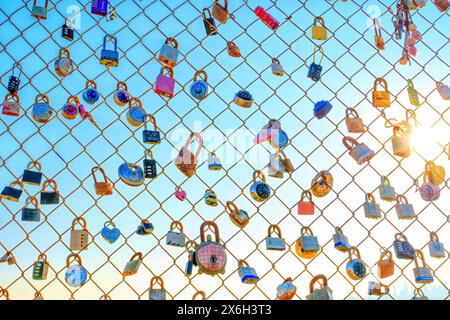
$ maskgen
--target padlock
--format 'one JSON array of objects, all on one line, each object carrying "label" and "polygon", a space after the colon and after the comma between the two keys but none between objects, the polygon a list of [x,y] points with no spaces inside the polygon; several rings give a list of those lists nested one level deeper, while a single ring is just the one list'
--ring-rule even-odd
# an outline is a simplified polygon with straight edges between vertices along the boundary
[{"label": "padlock", "polygon": [[150,223],[147,219],[143,219],[145,220],[142,220],[140,225],[138,227],[136,233],[139,235],[144,235],[144,236],[152,234],[154,227],[152,223]]},{"label": "padlock", "polygon": [[131,98],[129,102],[129,108],[126,115],[126,118],[129,124],[133,126],[138,127],[142,126],[145,122],[145,118],[147,114],[144,108],[143,108],[141,100],[137,98]]},{"label": "padlock", "polygon": [[[271,190],[269,186],[266,182],[265,175],[259,170],[255,170],[253,174],[253,182],[250,188],[250,193],[253,199],[258,202],[262,202],[266,200],[270,197],[271,193]],[[256,181],[259,176],[260,180]]]},{"label": "padlock", "polygon": [[[432,270],[426,265],[425,259],[423,253],[419,250],[416,249],[414,259],[415,267],[413,270],[416,283],[424,284],[431,283],[434,281]],[[420,259],[422,263],[422,266],[419,266],[418,259]]]},{"label": "padlock", "polygon": [[270,155],[269,160],[269,164],[267,165],[268,169],[268,176],[270,176],[276,178],[283,178],[285,169],[285,165],[283,161],[281,159],[279,155],[279,151],[276,152]]},{"label": "padlock", "polygon": [[[415,288],[414,292],[414,296],[413,296],[412,300],[429,300],[429,298],[428,297],[424,295],[423,291],[419,288]],[[434,0],[436,1],[438,0]]]},{"label": "padlock", "polygon": [[20,104],[20,99],[18,95],[17,94],[11,95],[12,94],[7,94],[4,101],[2,105],[2,114],[6,115],[15,116],[19,116],[21,107]]},{"label": "padlock", "polygon": [[197,296],[201,296],[201,300],[207,300],[206,297],[206,293],[203,291],[198,291],[193,295],[192,300],[197,300]]},{"label": "padlock", "polygon": [[117,105],[121,106],[125,106],[129,103],[132,98],[130,94],[127,92],[128,88],[126,84],[126,83],[118,81],[116,88],[116,92],[114,94],[114,100]]},{"label": "padlock", "polygon": [[316,103],[315,103],[313,111],[314,116],[318,119],[322,119],[323,118],[330,112],[332,108],[332,104],[329,101],[323,100]]},{"label": "padlock", "polygon": [[87,103],[91,105],[95,104],[99,100],[100,96],[99,92],[97,90],[97,85],[94,80],[88,80],[86,83],[86,88],[82,94],[83,100]]},{"label": "padlock", "polygon": [[267,13],[265,9],[260,6],[257,6],[254,11],[255,13],[264,24],[269,27],[272,31],[276,31],[280,24],[274,17]]},{"label": "padlock", "polygon": [[[332,290],[328,287],[328,281],[325,275],[319,274],[312,278],[312,279],[309,286],[309,290],[310,294],[306,296],[307,300],[333,300],[332,294]],[[315,290],[314,286],[320,279],[324,283],[320,283],[320,288]]]},{"label": "padlock", "polygon": [[198,245],[195,241],[191,240],[187,241],[185,246],[186,250],[188,253],[188,260],[185,266],[185,275],[188,277],[192,275],[193,269],[195,265],[196,267],[195,251]]},{"label": "padlock", "polygon": [[402,125],[397,125],[393,127],[393,129],[392,146],[394,155],[399,156],[405,158],[409,157],[412,151],[411,145],[410,142],[410,136]]},{"label": "padlock", "polygon": [[[88,249],[89,237],[89,233],[87,230],[87,224],[85,219],[81,217],[78,217],[73,220],[71,229],[70,240],[70,249],[73,250],[86,250]],[[83,229],[75,230],[75,227],[78,222],[81,225]]]},{"label": "padlock", "polygon": [[336,249],[341,252],[347,252],[350,250],[351,246],[349,245],[347,236],[344,235],[342,229],[339,227],[335,227],[335,233],[333,236],[334,245],[335,249]]},{"label": "padlock", "polygon": [[438,166],[432,161],[427,161],[425,166],[425,170],[428,174],[429,182],[433,184],[438,186],[443,183],[445,182],[445,170],[443,166]]},{"label": "padlock", "polygon": [[[224,275],[227,258],[225,247],[220,241],[219,230],[217,225],[212,221],[205,221],[200,228],[200,235],[201,241],[196,249],[195,254],[195,259],[199,269],[198,272],[207,274],[212,276],[220,273]],[[210,234],[205,238],[205,230],[208,226],[212,227],[214,231],[215,238],[214,242],[212,239]]]},{"label": "padlock", "polygon": [[129,276],[133,275],[137,273],[142,262],[143,257],[141,252],[137,252],[133,254],[128,262],[127,262],[125,267],[122,273],[123,276]]},{"label": "padlock", "polygon": [[276,131],[281,129],[281,122],[278,120],[274,119],[270,119],[268,123],[269,124],[264,125],[262,129],[260,131],[256,136],[254,140],[254,144],[259,144],[263,142],[270,141],[275,133],[276,133]]},{"label": "padlock", "polygon": [[[20,181],[15,181],[11,183],[10,182],[9,186],[5,186],[0,195],[1,198],[7,200],[18,202],[23,192],[23,187],[24,189],[23,183]],[[14,187],[17,185],[21,188],[19,189]]]},{"label": "padlock", "polygon": [[377,219],[382,217],[380,206],[375,201],[375,199],[372,193],[366,193],[365,197],[365,201],[363,205],[366,218],[370,218]]},{"label": "padlock", "polygon": [[179,55],[178,46],[178,42],[173,38],[167,38],[165,42],[162,46],[159,54],[158,59],[162,64],[172,68],[177,64],[178,57]]},{"label": "padlock", "polygon": [[[365,264],[361,259],[360,253],[358,248],[356,247],[350,247],[352,248],[348,251],[349,255],[349,260],[346,265],[346,271],[349,277],[353,280],[360,280],[364,278],[366,276],[367,272],[367,268]],[[353,253],[356,257],[357,258],[353,258]]]},{"label": "padlock", "polygon": [[431,174],[428,170],[428,168],[426,165],[425,171],[423,175],[423,184],[420,186],[419,191],[422,199],[426,201],[434,201],[439,199],[440,195],[440,187],[430,182],[431,178]]},{"label": "padlock", "polygon": [[145,182],[144,173],[143,169],[138,165],[137,164],[129,163],[125,162],[119,166],[118,173],[121,180],[126,184],[134,187],[142,185]]},{"label": "padlock", "polygon": [[[149,300],[166,300],[166,291],[164,288],[164,283],[162,278],[158,276],[154,276],[151,280],[150,283],[149,296]],[[160,289],[153,288],[157,283],[160,287]]]},{"label": "padlock", "polygon": [[38,260],[33,264],[32,275],[32,279],[35,280],[46,280],[48,275],[49,265],[47,261],[47,256],[43,253],[42,253],[38,256]]},{"label": "padlock", "polygon": [[248,91],[244,90],[239,90],[235,95],[234,99],[234,103],[239,106],[245,108],[251,108],[254,102],[253,97]]},{"label": "padlock", "polygon": [[[273,130],[273,134],[272,134],[270,139],[269,142],[271,146],[277,149],[281,149],[285,147],[286,147],[289,142],[289,139],[287,134],[283,129],[282,131],[281,126],[277,129]],[[274,122],[278,120],[272,119],[271,118],[270,122]]]},{"label": "padlock", "polygon": [[108,9],[109,5],[108,0],[92,0],[91,5],[91,13],[93,14],[100,15],[105,17],[108,13]]},{"label": "padlock", "polygon": [[14,265],[16,262],[14,255],[9,251],[7,251],[4,256],[0,257],[0,263],[5,263],[5,262],[9,265]]},{"label": "padlock", "polygon": [[241,282],[248,284],[253,284],[257,283],[260,279],[256,272],[254,268],[249,266],[249,265],[245,260],[241,259],[242,260],[238,260],[238,273],[241,280]]},{"label": "padlock", "polygon": [[[314,214],[315,206],[313,201],[312,200],[312,195],[310,191],[306,190],[302,192],[300,201],[298,204],[298,209],[297,211],[299,215],[312,215]],[[305,201],[305,200],[309,200],[310,201]]]},{"label": "padlock", "polygon": [[285,279],[284,279],[283,283],[279,285],[278,284],[276,299],[279,300],[290,300],[295,296],[297,289],[295,285],[293,284],[293,280],[289,277]]},{"label": "padlock", "polygon": [[[100,56],[100,62],[101,64],[106,66],[107,67],[117,67],[119,64],[119,60],[118,43],[117,38],[113,35],[107,35],[109,34],[105,35],[103,41],[103,45]],[[106,43],[110,40],[113,42],[114,46],[114,50],[106,49]]]},{"label": "padlock", "polygon": [[319,245],[317,237],[313,235],[312,229],[309,227],[301,227],[301,234],[300,238],[296,241],[295,248],[297,254],[301,257],[307,259],[311,259],[316,256],[320,249],[320,245]]},{"label": "padlock", "polygon": [[[10,94],[13,95],[18,92],[20,85],[20,77],[22,74],[22,68],[20,63],[19,62],[15,62],[12,69],[12,73],[8,80],[8,82],[7,89]],[[17,76],[15,75],[15,71],[16,67],[19,71],[19,75]]]},{"label": "padlock", "polygon": [[232,57],[241,57],[241,55],[239,47],[232,41],[227,41],[227,47],[228,55]]},{"label": "padlock", "polygon": [[[281,230],[279,226],[277,225],[270,225],[268,229],[268,236],[266,239],[266,249],[269,250],[283,251],[286,250],[286,243],[284,238],[282,238]],[[272,235],[274,232],[277,236],[278,237],[273,237]]]},{"label": "padlock", "polygon": [[216,193],[211,189],[207,189],[205,192],[204,197],[205,203],[210,206],[212,206],[214,207],[218,205],[218,199]]},{"label": "padlock", "polygon": [[[112,195],[113,191],[112,189],[112,185],[109,180],[103,168],[99,166],[98,166],[91,168],[91,172],[94,180],[94,188],[97,195]],[[103,175],[103,181],[98,181],[95,174],[97,170],[98,171]]]},{"label": "padlock", "polygon": [[432,2],[440,12],[444,12],[448,10],[449,7],[450,9],[450,1],[446,0],[433,0]]},{"label": "padlock", "polygon": [[369,281],[368,286],[368,295],[379,296],[381,296],[389,293],[389,287],[379,282]]},{"label": "padlock", "polygon": [[286,155],[283,150],[280,150],[280,158],[284,165],[284,171],[287,173],[291,173],[295,171],[294,166],[293,166],[291,161]]},{"label": "padlock", "polygon": [[[325,23],[323,18],[319,16],[320,17],[315,17],[312,28],[312,38],[316,40],[326,40],[327,38],[327,30],[325,26]],[[318,27],[317,23],[321,23],[320,24]]]},{"label": "padlock", "polygon": [[442,242],[440,242],[437,233],[432,231],[431,233],[430,231],[430,241],[428,244],[430,255],[431,257],[438,258],[445,258],[446,254],[446,251]]},{"label": "padlock", "polygon": [[[196,169],[197,165],[198,157],[203,147],[203,139],[201,135],[196,132],[192,132],[188,138],[185,145],[181,148],[179,152],[177,157],[175,158],[174,163],[179,170],[188,178],[196,174]],[[197,150],[195,154],[188,149],[190,145],[194,139],[197,139],[199,145]]]},{"label": "padlock", "polygon": [[387,176],[381,176],[381,183],[379,187],[378,188],[380,196],[381,199],[387,201],[391,202],[396,200],[396,194],[395,190],[390,184],[389,180]]},{"label": "padlock", "polygon": [[396,233],[395,235],[395,239],[393,243],[394,250],[397,258],[400,259],[413,260],[414,258],[414,251],[415,251],[413,247],[408,241],[408,240],[404,234],[400,233]]},{"label": "padlock", "polygon": [[118,240],[121,234],[120,230],[118,229],[113,221],[108,221],[106,222],[105,222],[104,226],[101,231],[101,235],[105,241],[106,241],[111,244]]},{"label": "padlock", "polygon": [[[43,205],[50,205],[59,204],[60,200],[60,196],[58,191],[57,189],[57,185],[56,181],[52,179],[47,179],[49,180],[44,181],[40,195],[40,204]],[[46,191],[47,186],[52,188],[52,191]]]},{"label": "padlock", "polygon": [[75,96],[70,96],[67,101],[67,103],[63,106],[62,111],[62,113],[63,117],[69,120],[73,120],[74,119],[78,116],[80,103],[79,98]]},{"label": "padlock", "polygon": [[[38,201],[36,197],[32,196],[25,201],[25,205],[22,209],[21,219],[22,221],[35,222],[39,222],[40,220],[40,211],[38,207]],[[34,206],[34,208],[29,208],[28,206],[31,202]]]},{"label": "padlock", "polygon": [[[174,75],[173,69],[165,66],[163,68],[162,66],[160,73],[158,74],[154,88],[154,91],[159,95],[160,95],[164,96],[168,98],[172,98],[174,94],[175,80],[173,77]],[[164,74],[164,71],[167,71],[167,75]]]},{"label": "padlock", "polygon": [[278,58],[272,58],[271,70],[273,74],[280,77],[284,75],[284,72],[283,67],[282,67]]},{"label": "padlock", "polygon": [[412,204],[408,203],[407,198],[403,195],[398,194],[396,198],[397,204],[395,205],[395,209],[397,213],[398,218],[401,219],[412,219],[416,217],[416,215]]},{"label": "padlock", "polygon": [[249,216],[246,211],[239,209],[235,203],[231,201],[227,201],[226,203],[225,210],[228,214],[230,219],[236,226],[240,228],[244,228],[249,222]]},{"label": "padlock", "polygon": [[69,41],[73,41],[74,39],[74,29],[72,25],[72,23],[68,18],[65,23],[62,27],[62,37],[67,40]]},{"label": "padlock", "polygon": [[[146,114],[144,118],[143,142],[143,143],[148,144],[159,144],[161,140],[161,135],[159,130],[158,132],[158,130],[155,117],[151,114]],[[153,129],[155,130],[148,130],[148,121],[150,121],[153,125]]]},{"label": "padlock", "polygon": [[417,90],[415,88],[413,83],[411,79],[408,79],[407,82],[408,83],[407,90],[409,98],[410,104],[418,107],[420,104]]},{"label": "padlock", "polygon": [[404,3],[405,6],[410,10],[416,10],[422,8],[426,5],[426,1],[428,0],[405,0]]},{"label": "padlock", "polygon": [[333,177],[329,171],[323,170],[316,174],[316,175],[311,182],[311,187],[310,189],[314,196],[319,197],[323,197],[327,195],[332,189],[333,185]]},{"label": "padlock", "polygon": [[216,35],[218,34],[217,27],[216,28],[215,22],[211,15],[209,8],[204,8],[202,11],[202,13],[203,21],[206,33],[207,36],[212,35]]},{"label": "padlock", "polygon": [[44,300],[43,296],[42,295],[38,290],[36,293],[35,291],[35,296],[33,300],[38,300],[36,301]]},{"label": "padlock", "polygon": [[219,158],[216,156],[215,152],[210,152],[208,159],[208,169],[213,171],[217,171],[222,169],[223,168]]},{"label": "padlock", "polygon": [[151,149],[147,149],[146,151],[145,149],[145,154],[143,162],[144,176],[145,178],[149,178],[152,179],[156,177],[157,177],[158,173],[157,172],[157,164],[155,159],[153,159],[153,155]]},{"label": "padlock", "polygon": [[74,69],[74,65],[72,60],[71,59],[69,50],[67,48],[63,48],[61,49],[60,50],[59,55],[55,62],[54,67],[57,74],[62,77],[66,77],[72,73]]},{"label": "padlock", "polygon": [[178,186],[178,187],[175,188],[175,196],[178,200],[183,201],[186,199],[186,193],[182,188]]},{"label": "padlock", "polygon": [[32,16],[38,19],[46,20],[47,18],[48,10],[49,0],[45,0],[45,5],[43,6],[39,6],[38,4],[38,0],[34,0],[31,14]]},{"label": "padlock", "polygon": [[225,24],[227,22],[228,14],[229,16],[228,9],[228,0],[224,0],[224,6],[222,6],[219,2],[219,0],[216,0],[213,5],[213,7],[212,14],[214,18],[218,20],[221,24]]},{"label": "padlock", "polygon": [[381,31],[381,27],[378,19],[374,17],[373,21],[374,33],[375,33],[374,38],[376,47],[380,50],[384,50],[385,49],[385,45],[384,41],[382,37]]},{"label": "padlock", "polygon": [[[323,50],[321,46],[315,46],[313,53],[313,61],[310,65],[308,69],[307,77],[311,79],[316,82],[320,80],[321,76],[321,73],[323,69],[321,65],[323,58],[324,55]],[[316,63],[316,52],[320,53],[320,58],[319,63]]]},{"label": "padlock", "polygon": [[[73,287],[79,287],[83,285],[86,281],[88,276],[87,270],[85,268],[82,264],[81,257],[77,254],[70,254],[66,260],[66,265],[67,269],[65,275],[65,279],[66,283]],[[74,259],[72,260],[78,264],[71,265],[71,258]]]},{"label": "padlock", "polygon": [[394,273],[395,265],[394,261],[392,257],[392,252],[388,250],[384,250],[381,254],[379,259],[377,263],[378,277],[382,279],[386,278],[393,275]]},{"label": "padlock", "polygon": [[[390,107],[391,102],[390,101],[390,94],[388,90],[388,86],[387,81],[383,78],[376,78],[374,82],[373,88],[372,99],[373,106],[376,107],[381,108],[385,108]],[[377,90],[378,85],[382,85],[381,86],[383,90]]]},{"label": "padlock", "polygon": [[[27,167],[28,168],[24,170],[22,177],[22,181],[24,184],[35,185],[33,186],[38,186],[40,185],[42,180],[42,176],[43,176],[41,172],[42,167],[40,163],[37,161],[32,161],[28,163]],[[38,171],[32,171],[33,167],[34,168]]]},{"label": "padlock", "polygon": [[348,150],[351,157],[360,165],[366,162],[369,162],[371,158],[373,158],[374,154],[374,151],[372,150],[363,143],[358,143],[354,138],[347,136],[345,136],[342,141],[344,145],[347,149]]},{"label": "padlock", "polygon": [[55,113],[53,109],[50,105],[50,101],[47,95],[43,94],[38,94],[35,99],[35,103],[32,107],[32,115],[34,120],[40,123],[45,123],[49,121],[54,117]]},{"label": "padlock", "polygon": [[349,133],[363,133],[367,130],[363,122],[362,118],[360,118],[357,112],[354,108],[347,108],[346,111],[346,116],[345,121],[347,129]]},{"label": "padlock", "polygon": [[[171,246],[178,247],[185,247],[186,241],[186,237],[184,233],[183,232],[183,226],[181,222],[177,221],[173,221],[170,226],[170,230],[167,234],[166,237],[166,244]],[[179,232],[175,231],[177,228]]]},{"label": "padlock", "polygon": [[[206,98],[209,94],[211,89],[210,90],[210,86],[207,81],[208,81],[208,77],[206,72],[202,69],[197,71],[194,75],[193,82],[190,87],[190,93],[192,97],[198,100],[202,100]],[[199,75],[203,75],[203,79],[198,79]]]}]

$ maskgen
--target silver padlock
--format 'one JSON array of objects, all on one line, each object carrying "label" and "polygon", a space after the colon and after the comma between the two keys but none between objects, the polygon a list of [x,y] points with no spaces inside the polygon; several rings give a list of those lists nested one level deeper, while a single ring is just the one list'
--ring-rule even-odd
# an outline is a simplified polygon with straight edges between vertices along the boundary
[{"label": "silver padlock", "polygon": [[375,201],[375,200],[374,196],[370,193],[366,193],[365,198],[365,203],[363,204],[365,215],[368,219],[369,218],[377,219],[382,217],[381,212],[380,206]]},{"label": "silver padlock", "polygon": [[279,59],[275,58],[272,58],[272,62],[271,67],[272,73],[277,76],[281,76],[280,77],[284,75],[284,71],[283,68],[280,63]]},{"label": "silver padlock", "polygon": [[[312,278],[309,286],[310,294],[306,296],[307,300],[333,300],[332,294],[332,290],[328,287],[328,283],[327,279],[324,275],[320,274]],[[315,289],[314,286],[317,281],[322,280],[323,283],[321,284],[319,289]]]},{"label": "silver padlock", "polygon": [[269,158],[268,171],[268,175],[275,178],[283,178],[285,169],[285,165],[284,161],[280,158],[280,153],[278,152],[274,152],[276,153],[271,154]]},{"label": "silver padlock", "polygon": [[[166,238],[166,244],[171,246],[180,247],[185,247],[186,241],[186,237],[183,232],[183,226],[181,222],[177,221],[173,221],[170,226],[170,231],[167,233]],[[178,228],[179,232],[174,231]]]},{"label": "silver padlock", "polygon": [[397,200],[397,204],[395,206],[396,211],[399,219],[412,219],[416,217],[416,215],[413,207],[412,204],[409,204],[406,197],[403,195],[397,195],[396,200]]},{"label": "silver padlock", "polygon": [[[164,288],[164,283],[162,278],[158,276],[156,276],[151,279],[150,283],[149,296],[149,300],[166,300],[166,291]],[[157,283],[160,287],[159,289],[154,288],[154,287]]]},{"label": "silver padlock", "polygon": [[239,278],[240,276],[242,282],[248,284],[254,284],[258,282],[260,278],[259,277],[256,272],[254,268],[250,267],[246,261],[244,260],[239,260],[238,263],[238,270]]},{"label": "silver padlock", "polygon": [[178,42],[173,38],[167,38],[165,42],[162,46],[159,54],[158,61],[172,68],[177,64],[178,57],[179,53],[178,48]]},{"label": "silver padlock", "polygon": [[[270,225],[268,229],[268,236],[266,239],[266,249],[268,250],[272,250],[283,251],[286,249],[286,245],[285,240],[286,239],[282,238],[281,230],[278,225]],[[277,237],[273,237],[271,234],[276,233]]]},{"label": "silver padlock", "polygon": [[55,62],[54,67],[56,72],[59,76],[64,77],[69,75],[73,72],[74,66],[74,65],[71,59],[69,50],[66,48],[62,48],[59,53],[59,55],[56,61]]},{"label": "silver padlock", "polygon": [[[432,283],[434,280],[433,275],[431,270],[426,264],[425,259],[423,253],[419,250],[415,250],[414,263],[415,261],[415,267],[413,270],[416,283],[426,284],[428,283]],[[422,263],[422,266],[419,266],[418,259],[420,259]]]},{"label": "silver padlock", "polygon": [[336,249],[341,252],[347,252],[350,250],[351,246],[349,245],[347,236],[344,235],[342,230],[340,227],[336,226],[335,229],[336,233],[333,235],[334,245],[335,249]]},{"label": "silver padlock", "polygon": [[249,217],[247,213],[248,212],[242,211],[244,210],[239,209],[235,203],[231,201],[227,201],[226,204],[225,209],[228,214],[230,219],[236,226],[240,228],[244,228],[249,222]]},{"label": "silver padlock", "polygon": [[211,152],[208,159],[208,169],[213,171],[217,171],[222,169],[222,165],[219,158],[218,158],[214,152]]},{"label": "silver padlock", "polygon": [[444,243],[440,242],[436,232],[431,231],[433,232],[430,232],[430,241],[428,245],[430,254],[431,257],[438,258],[445,258],[446,254],[445,253]]},{"label": "silver padlock", "polygon": [[345,147],[346,147],[349,152],[350,156],[360,165],[366,162],[369,162],[370,160],[374,155],[374,151],[372,150],[367,146],[363,143],[358,143],[355,139],[351,137],[345,136],[342,141]]},{"label": "silver padlock", "polygon": [[396,194],[395,190],[390,184],[390,182],[387,176],[381,176],[381,183],[379,187],[378,188],[380,196],[381,199],[387,201],[391,202],[396,200]]}]

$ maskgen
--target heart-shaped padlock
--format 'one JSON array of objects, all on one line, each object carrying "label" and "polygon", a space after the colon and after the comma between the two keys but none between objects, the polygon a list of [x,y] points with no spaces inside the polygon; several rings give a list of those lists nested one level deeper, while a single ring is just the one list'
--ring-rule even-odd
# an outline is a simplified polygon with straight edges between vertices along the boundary
[{"label": "heart-shaped padlock", "polygon": [[176,187],[175,196],[178,200],[183,201],[186,199],[186,192],[182,189],[180,188],[182,187]]},{"label": "heart-shaped padlock", "polygon": [[104,227],[101,231],[101,234],[104,239],[109,243],[111,244],[118,240],[121,234],[120,230],[118,229],[112,221],[107,221],[106,223],[105,221]]}]

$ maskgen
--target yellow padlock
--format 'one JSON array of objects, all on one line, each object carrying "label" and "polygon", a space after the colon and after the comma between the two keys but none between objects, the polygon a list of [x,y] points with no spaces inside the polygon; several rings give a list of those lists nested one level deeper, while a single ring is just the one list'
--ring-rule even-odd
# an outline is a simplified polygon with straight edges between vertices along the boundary
[{"label": "yellow padlock", "polygon": [[[312,28],[312,38],[316,40],[326,40],[327,38],[327,30],[325,26],[324,20],[323,18],[319,16],[314,19],[314,22]],[[320,25],[316,25],[319,23],[320,23]]]},{"label": "yellow padlock", "polygon": [[425,168],[425,172],[427,172],[428,173],[429,181],[435,185],[439,185],[445,182],[445,171],[444,167],[435,165],[436,164],[432,161],[427,161]]}]

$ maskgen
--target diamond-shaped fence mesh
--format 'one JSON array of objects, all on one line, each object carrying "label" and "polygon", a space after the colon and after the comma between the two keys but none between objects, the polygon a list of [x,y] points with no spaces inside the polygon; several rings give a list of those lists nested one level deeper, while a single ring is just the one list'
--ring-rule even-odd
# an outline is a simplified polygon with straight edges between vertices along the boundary
[{"label": "diamond-shaped fence mesh", "polygon": [[[91,13],[91,0],[49,1],[47,19],[32,18],[34,1],[13,0],[0,2],[0,72],[4,96],[15,64],[21,65],[19,92],[20,115],[0,115],[0,188],[21,180],[30,160],[42,164],[42,184],[25,184],[18,202],[0,198],[0,296],[12,299],[33,299],[37,293],[46,299],[148,299],[151,278],[160,276],[169,299],[191,299],[196,292],[203,291],[207,299],[276,299],[278,285],[289,277],[297,288],[295,299],[306,299],[312,277],[325,274],[335,299],[411,299],[419,287],[428,298],[449,299],[449,252],[440,259],[430,256],[430,232],[435,231],[444,246],[450,246],[449,197],[448,181],[439,181],[439,166],[448,168],[449,117],[448,98],[450,44],[448,11],[437,10],[447,1],[407,1],[403,3],[427,3],[418,10],[401,11],[401,1],[318,0],[272,1],[268,0],[228,1],[229,20],[223,24],[216,19],[217,34],[207,36],[201,10],[213,7],[213,0],[111,0],[106,17]],[[227,256],[225,273],[210,277],[194,268],[190,278],[184,274],[189,255],[185,248],[167,245],[167,234],[173,221],[181,221],[186,239],[200,243],[200,226],[205,220],[217,223]],[[146,113],[154,116],[162,140],[159,144],[143,144],[141,127],[132,126],[126,117],[131,107],[118,105],[114,100],[117,82],[125,82],[132,97],[139,98]],[[293,173],[270,172],[269,156],[278,150],[267,142],[255,144],[253,140],[270,119],[277,119],[290,140],[282,150],[294,167]],[[179,58],[173,70],[175,82],[174,95],[170,99],[154,93],[161,65],[158,59],[163,42],[170,37],[178,41]],[[403,233],[415,249],[421,250],[434,281],[428,284],[416,281],[414,260],[397,258],[393,245],[396,233]],[[156,161],[158,176],[133,187],[121,181],[117,171],[124,162],[141,166],[148,148]],[[193,131],[204,137],[195,174],[188,179],[172,162]],[[368,271],[363,279],[351,280],[346,270],[350,254],[336,250],[333,236],[339,226],[351,245],[358,248]],[[297,214],[302,192],[311,189],[311,180],[324,169],[333,176],[332,190],[323,197],[313,195],[314,215]],[[387,176],[397,195],[404,195],[415,211],[413,219],[399,219],[397,202],[380,200],[380,179]],[[71,287],[65,279],[68,255],[78,254],[89,275],[82,286]],[[298,256],[296,244],[305,225],[316,235],[321,249],[309,258]],[[359,166],[341,141],[347,135],[368,146],[375,156]],[[118,44],[119,66],[106,67],[100,63],[104,35],[115,35]],[[272,192],[264,202],[255,201],[250,192],[254,170],[261,170]],[[390,107],[380,109],[372,104],[373,83],[377,77],[386,79],[390,96]],[[78,97],[97,125],[79,115],[72,121],[62,116],[63,108],[70,96]],[[195,72],[204,69],[212,92],[200,102],[189,93]],[[87,250],[75,250],[71,241],[72,222],[83,217],[89,237]],[[112,195],[96,195],[91,168],[101,166],[113,186]],[[37,122],[33,114],[36,96],[45,93],[54,112],[49,122]],[[61,78],[53,68],[61,48],[67,48],[75,65],[72,74]],[[55,205],[42,205],[40,193],[47,178],[56,181],[61,200]],[[267,230],[271,224],[279,225],[287,250],[266,250]],[[440,197],[433,201],[422,200],[424,168],[428,160],[434,163],[430,192],[440,191]],[[230,200],[251,217],[243,229],[232,223],[225,207]],[[379,255],[387,249],[393,253],[394,273],[380,280],[378,272]],[[39,222],[22,221],[26,198],[36,196],[41,217]],[[238,261],[243,259],[256,270],[260,280],[255,284],[241,283]],[[365,125],[359,133],[349,133],[346,123],[346,108],[354,108]],[[366,193],[372,193],[382,212],[379,220],[366,217],[364,206]],[[88,79],[96,82],[100,98],[94,105],[86,104],[82,97]],[[33,280],[34,264],[43,253],[50,267],[45,280]],[[142,262],[136,275],[122,276],[126,263],[138,252],[142,253]],[[273,32],[254,12],[259,5],[281,23]],[[248,90],[255,100],[250,108],[242,108],[233,101],[238,90]],[[100,232],[110,220],[121,232],[114,243],[107,243]],[[322,17],[327,31],[326,40],[311,36],[315,17]],[[417,26],[396,39],[395,15]],[[388,286],[389,292],[381,296],[367,294],[371,280]],[[333,109],[322,118],[313,112],[316,102],[329,101]],[[70,18],[75,33],[73,41],[62,38],[61,27]],[[323,68],[319,80],[314,82],[307,75],[313,60]],[[220,158],[223,170],[214,171],[208,169],[210,151]],[[145,218],[155,227],[146,237],[135,232]],[[208,206],[203,195],[208,188],[217,194],[218,206]],[[271,71],[272,59],[277,57],[285,72],[279,77]],[[374,41],[374,18],[379,23],[384,49]],[[409,156],[394,155],[393,146],[405,146],[413,148]],[[241,57],[230,57],[226,42],[233,41],[239,48]],[[418,93],[418,103],[409,97],[408,80],[412,80]],[[173,195],[178,186],[187,193],[183,202]],[[404,39],[414,39],[405,52]],[[323,49],[323,60],[318,49],[314,56],[316,45]],[[412,131],[402,122],[408,117]],[[195,141],[190,148],[194,153],[198,145]],[[113,44],[108,41],[106,49],[113,50]]]}]

